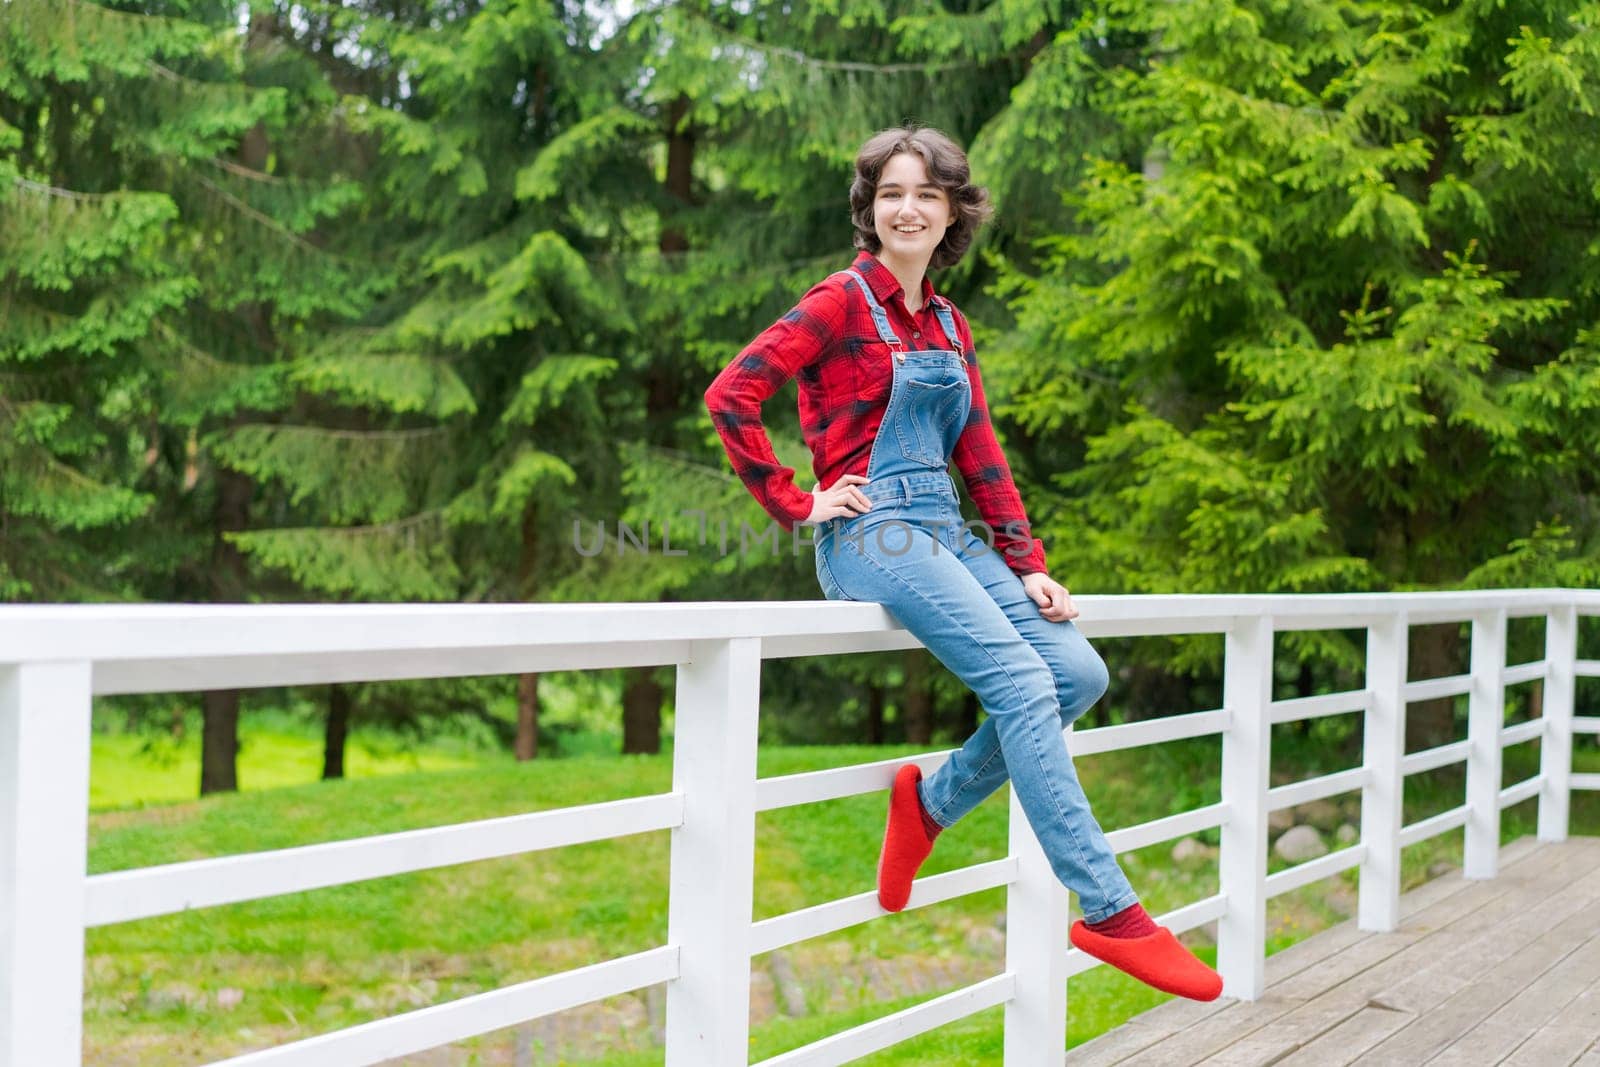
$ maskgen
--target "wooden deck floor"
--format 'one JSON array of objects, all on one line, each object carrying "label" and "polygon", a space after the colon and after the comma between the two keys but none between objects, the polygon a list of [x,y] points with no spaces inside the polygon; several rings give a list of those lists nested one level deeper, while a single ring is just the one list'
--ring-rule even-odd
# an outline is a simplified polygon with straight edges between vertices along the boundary
[{"label": "wooden deck floor", "polygon": [[1066,1054],[1068,1066],[1187,1067],[1194,1064],[1299,1067],[1348,1064],[1513,1065],[1520,1067],[1600,1067],[1600,837],[1546,845],[1525,838],[1502,850],[1499,878],[1469,883],[1459,873],[1434,880],[1403,897],[1401,929],[1389,934],[1364,934],[1349,921],[1269,958],[1265,995],[1260,1001],[1169,1002]]}]

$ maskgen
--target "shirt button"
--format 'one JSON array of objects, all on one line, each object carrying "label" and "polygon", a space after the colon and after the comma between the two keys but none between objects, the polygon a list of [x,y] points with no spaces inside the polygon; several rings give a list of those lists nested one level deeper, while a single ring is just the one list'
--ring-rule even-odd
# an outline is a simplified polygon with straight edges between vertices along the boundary
[{"label": "shirt button", "polygon": [[914,331],[913,334],[914,339],[920,339],[922,335],[920,332]]}]

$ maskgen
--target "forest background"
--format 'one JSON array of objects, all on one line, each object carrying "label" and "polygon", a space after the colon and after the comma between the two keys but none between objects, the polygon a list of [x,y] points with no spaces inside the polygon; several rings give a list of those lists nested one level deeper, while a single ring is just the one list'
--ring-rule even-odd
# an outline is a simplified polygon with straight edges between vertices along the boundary
[{"label": "forest background", "polygon": [[[999,213],[966,260],[934,281],[970,314],[998,427],[1053,573],[1076,593],[1323,592],[1594,584],[1600,573],[1595,461],[1600,413],[1600,4],[1509,0],[1103,0],[536,3],[525,0],[126,0],[0,0],[0,601],[607,601],[817,599],[809,551],[719,551],[704,531],[768,525],[726,464],[701,402],[715,371],[850,253],[846,197],[853,149],[875,129],[908,121],[941,127],[966,145]],[[241,712],[317,722],[326,777],[342,775],[351,725],[404,739],[474,731],[526,759],[575,747],[548,706],[601,708],[623,752],[657,752],[671,721],[667,673],[638,669],[589,682],[532,676],[108,702],[98,722],[153,737],[200,730],[202,793],[236,789]],[[921,652],[768,665],[764,741],[927,744],[964,735],[980,710],[940,666]],[[1221,643],[1194,638],[1109,642],[1112,722],[1217,705]],[[1279,688],[1300,695],[1353,687],[1360,642],[1328,632],[1280,637]],[[1465,654],[1457,627],[1413,631],[1413,676],[1456,674]],[[811,484],[790,385],[765,411],[779,454]],[[1412,748],[1456,733],[1449,701],[1411,708]]]}]

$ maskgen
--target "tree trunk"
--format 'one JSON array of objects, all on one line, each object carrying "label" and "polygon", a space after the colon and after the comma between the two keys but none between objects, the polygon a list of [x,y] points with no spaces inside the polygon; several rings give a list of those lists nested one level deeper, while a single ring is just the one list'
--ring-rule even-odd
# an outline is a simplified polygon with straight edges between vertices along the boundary
[{"label": "tree trunk", "polygon": [[1132,663],[1125,670],[1128,680],[1125,699],[1122,703],[1128,721],[1133,722],[1171,714],[1178,710],[1197,706],[1188,679],[1168,671],[1164,667],[1143,663]]},{"label": "tree trunk", "polygon": [[[219,603],[238,602],[244,598],[245,566],[241,553],[224,536],[246,528],[253,487],[249,479],[235,472],[222,469],[217,472],[217,497],[211,579],[212,600]],[[237,791],[238,724],[240,699],[238,689],[206,692],[202,700],[203,722],[200,794]]]},{"label": "tree trunk", "polygon": [[[1462,652],[1462,643],[1456,624],[1412,626],[1409,641],[1410,678],[1420,680],[1463,674],[1467,668]],[[1435,747],[1456,741],[1455,702],[1457,698],[1449,697],[1409,704],[1406,711],[1406,744],[1408,752]]]},{"label": "tree trunk", "polygon": [[962,742],[978,730],[980,703],[975,693],[969,690],[962,699],[958,716],[956,721],[957,733]]},{"label": "tree trunk", "polygon": [[926,652],[920,648],[906,651],[903,662],[905,678],[902,706],[904,713],[906,743],[922,745],[932,741],[932,710],[929,690]]},{"label": "tree trunk", "polygon": [[202,796],[215,793],[237,791],[238,722],[240,698],[240,690],[210,690],[202,694],[203,721],[200,792]]},{"label": "tree trunk", "polygon": [[[686,207],[692,205],[692,184],[695,141],[692,128],[687,120],[690,106],[689,96],[680,93],[669,106],[667,121],[667,162],[665,180],[665,190],[672,199]],[[672,220],[665,220],[659,244],[660,252],[670,255],[688,251],[688,241],[684,230]]]},{"label": "tree trunk", "polygon": [[343,778],[345,773],[345,754],[352,703],[348,687],[336,684],[329,687],[322,778],[326,780]]},{"label": "tree trunk", "polygon": [[884,743],[884,735],[886,696],[884,688],[878,685],[868,685],[868,711],[866,727],[866,740],[868,744],[877,745]]},{"label": "tree trunk", "polygon": [[517,705],[518,709],[517,728],[514,745],[514,754],[518,762],[536,759],[538,748],[539,697],[538,692],[539,673],[527,673],[519,676],[517,688]]},{"label": "tree trunk", "polygon": [[653,667],[629,668],[626,673],[627,680],[623,694],[623,730],[622,753],[627,754],[656,754],[660,752],[661,730],[661,707],[664,695],[663,687],[655,680]]}]

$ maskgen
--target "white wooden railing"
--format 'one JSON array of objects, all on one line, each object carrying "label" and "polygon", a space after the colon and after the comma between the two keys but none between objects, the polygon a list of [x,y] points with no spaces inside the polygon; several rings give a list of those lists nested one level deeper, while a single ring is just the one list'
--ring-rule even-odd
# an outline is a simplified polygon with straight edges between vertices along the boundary
[{"label": "white wooden railing", "polygon": [[[762,659],[912,647],[916,642],[876,605],[805,602],[525,606],[109,606],[0,608],[0,1066],[51,1067],[81,1062],[84,928],[666,828],[672,830],[668,942],[651,950],[224,1061],[232,1067],[353,1067],[407,1054],[659,983],[666,983],[666,1062],[673,1067],[747,1064],[750,957],[879,917],[869,870],[859,895],[752,923],[755,813],[886,789],[901,759],[767,779],[756,778],[757,720]],[[1401,848],[1464,825],[1467,877],[1495,875],[1501,808],[1537,796],[1540,839],[1565,838],[1570,789],[1600,789],[1600,775],[1571,773],[1572,734],[1600,732],[1600,717],[1574,718],[1575,678],[1600,676],[1600,661],[1577,659],[1577,618],[1600,613],[1600,591],[1540,590],[1397,595],[1081,597],[1081,626],[1090,637],[1225,633],[1226,659],[1223,708],[1071,734],[1076,755],[1221,734],[1221,802],[1111,833],[1120,852],[1220,827],[1218,892],[1160,918],[1179,932],[1218,919],[1218,962],[1227,995],[1251,1000],[1262,995],[1267,899],[1359,865],[1359,925],[1391,930],[1398,920]],[[669,664],[677,666],[674,787],[666,794],[346,841],[86,876],[90,706],[94,695]],[[1067,947],[1068,902],[1013,800],[1009,857],[917,881],[911,908],[1005,885],[1008,895],[1004,973],[766,1061],[766,1065],[839,1064],[994,1005],[1004,1004],[1006,1065],[1061,1064],[1067,978],[1095,963]],[[1272,650],[1275,631],[1365,628],[1368,632],[1365,688],[1285,702],[1272,700]],[[1271,724],[1355,711],[1365,714],[1361,767],[1269,789]],[[1362,793],[1360,841],[1319,859],[1267,876],[1268,812],[1357,789]],[[1471,672],[1455,677],[1407,682],[1407,627],[1438,622],[1471,622]],[[1465,693],[1469,699],[1468,738],[1427,751],[1404,753],[1406,703]],[[1403,826],[1400,802],[1405,775],[1465,761],[1465,802],[1435,817]],[[1545,616],[1545,658],[1506,666],[1507,618]],[[1503,728],[1505,687],[1544,679],[1542,718]],[[1540,739],[1541,773],[1507,788],[1500,779],[1503,747]],[[929,771],[946,757],[932,752],[916,761]]]}]

